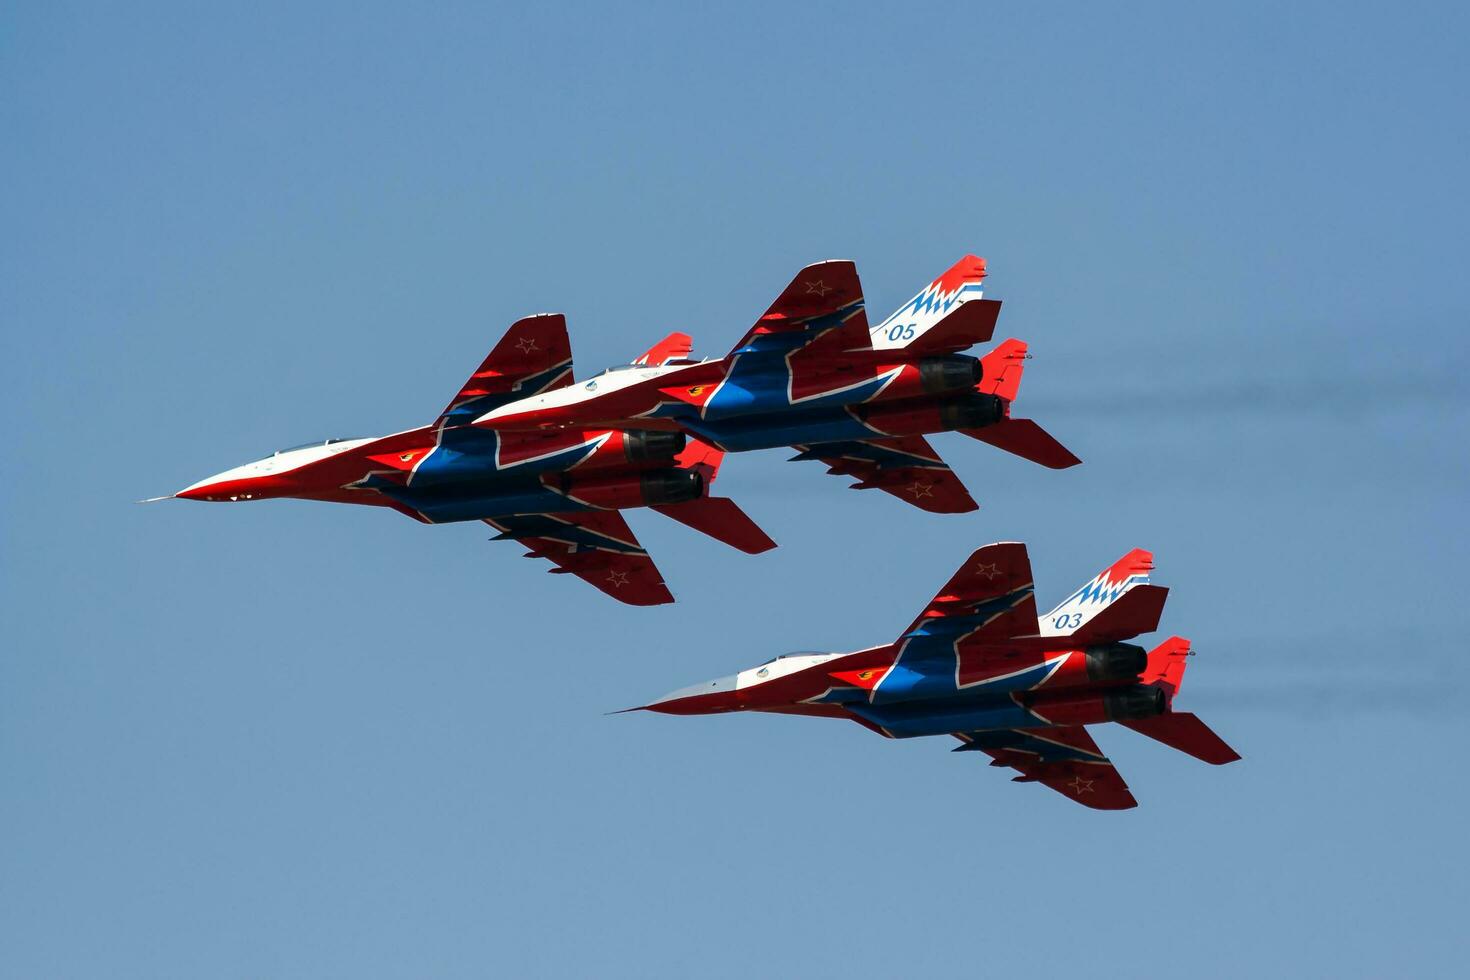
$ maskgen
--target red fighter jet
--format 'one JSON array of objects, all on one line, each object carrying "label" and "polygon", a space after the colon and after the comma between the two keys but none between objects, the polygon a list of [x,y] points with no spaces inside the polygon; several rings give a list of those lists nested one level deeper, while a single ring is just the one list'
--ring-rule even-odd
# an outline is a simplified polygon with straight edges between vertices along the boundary
[{"label": "red fighter jet", "polygon": [[756,711],[850,719],[890,739],[946,734],[961,741],[958,752],[983,751],[995,765],[1017,769],[1016,782],[1038,782],[1077,802],[1096,809],[1126,809],[1137,805],[1126,783],[1089,734],[1086,726],[1112,721],[1214,765],[1234,761],[1240,757],[1196,716],[1173,708],[1191,650],[1189,640],[1174,636],[1150,650],[1123,641],[1157,629],[1168,589],[1148,584],[1153,555],[1137,549],[1107,568],[1046,615],[1038,618],[1026,546],[1001,542],[976,551],[896,641],[856,653],[787,654],[735,675],[677,691],[639,710],[679,715]]},{"label": "red fighter jet", "polygon": [[526,557],[544,558],[622,602],[653,606],[674,601],[659,572],[618,511],[646,506],[750,554],[776,546],[731,500],[708,496],[724,453],[681,432],[636,425],[505,432],[473,427],[467,423],[490,409],[574,384],[571,352],[564,316],[546,313],[516,322],[432,424],[377,438],[330,439],[291,448],[200,481],[172,496],[190,500],[235,502],[287,497],[387,507],[425,523],[484,521],[499,532],[494,540],[517,540],[531,549]]},{"label": "red fighter jet", "polygon": [[1029,349],[1021,340],[1005,340],[980,359],[961,352],[992,338],[1001,303],[981,297],[986,261],[967,255],[877,326],[869,328],[861,286],[853,262],[835,259],[805,267],[724,358],[690,361],[691,338],[676,332],[628,370],[493,408],[476,418],[475,426],[504,431],[562,426],[643,425],[682,431],[728,452],[790,446],[799,451],[793,460],[820,460],[832,474],[856,478],[855,489],[880,489],[930,512],[953,513],[977,509],[968,491],[923,436],[953,430],[1051,468],[1066,468],[1080,461],[1034,422],[1011,414]]}]

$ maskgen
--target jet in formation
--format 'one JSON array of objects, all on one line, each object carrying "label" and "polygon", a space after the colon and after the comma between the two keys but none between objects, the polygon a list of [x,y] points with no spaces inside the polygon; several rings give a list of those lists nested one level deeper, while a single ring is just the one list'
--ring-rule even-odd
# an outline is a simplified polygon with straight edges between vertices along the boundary
[{"label": "jet in formation", "polygon": [[1036,782],[1094,809],[1125,809],[1138,805],[1124,780],[1087,731],[1089,725],[1115,722],[1211,764],[1231,763],[1240,757],[1195,715],[1173,709],[1191,650],[1189,640],[1174,635],[1151,650],[1123,641],[1157,630],[1168,589],[1147,583],[1154,562],[1149,551],[1134,550],[1093,578],[1045,616],[1038,617],[1028,553],[1022,543],[999,543],[977,550],[894,642],[855,653],[787,654],[735,675],[682,689],[639,709],[676,715],[755,711],[850,719],[888,738],[948,735],[962,743],[953,751],[986,753],[994,766],[1015,768],[1017,782]]},{"label": "jet in formation", "polygon": [[637,428],[567,426],[505,433],[466,424],[492,408],[574,383],[572,357],[564,316],[549,313],[516,321],[432,424],[377,438],[331,439],[285,450],[197,482],[173,496],[191,500],[235,502],[287,497],[388,507],[424,523],[483,521],[498,531],[495,540],[517,540],[530,549],[527,556],[551,560],[556,571],[576,575],[612,597],[633,605],[655,605],[674,601],[662,577],[619,511],[646,506],[748,553],[760,553],[776,545],[732,500],[709,496],[724,452],[678,431]]},{"label": "jet in formation", "polygon": [[876,327],[869,328],[856,269],[850,261],[827,261],[804,268],[724,358],[693,360],[690,336],[675,332],[632,362],[576,383],[564,316],[546,313],[517,321],[432,424],[378,438],[332,439],[288,449],[197,482],[173,497],[232,502],[288,497],[389,507],[425,523],[483,521],[544,559],[626,603],[649,606],[674,601],[660,573],[619,512],[646,506],[751,554],[775,544],[732,500],[709,496],[724,453],[793,445],[797,460],[822,460],[833,474],[854,477],[858,489],[881,489],[928,511],[948,513],[977,509],[968,491],[923,436],[953,430],[1056,469],[1079,461],[1034,422],[1011,415],[1028,350],[1021,340],[1006,340],[979,359],[961,352],[993,336],[1001,303],[982,297],[985,260],[967,255]]},{"label": "jet in formation", "polygon": [[848,260],[825,261],[804,268],[724,358],[690,361],[691,338],[676,332],[629,368],[493,408],[475,419],[473,425],[502,431],[563,425],[641,425],[678,430],[728,452],[792,446],[798,460],[820,460],[832,474],[856,478],[856,489],[880,489],[931,512],[952,513],[976,510],[975,500],[923,436],[953,430],[1052,468],[1066,468],[1080,461],[1033,421],[1011,416],[1029,349],[1023,341],[1008,338],[980,359],[960,352],[993,338],[1001,303],[982,296],[986,262],[967,255],[878,325],[870,328],[856,266]]}]

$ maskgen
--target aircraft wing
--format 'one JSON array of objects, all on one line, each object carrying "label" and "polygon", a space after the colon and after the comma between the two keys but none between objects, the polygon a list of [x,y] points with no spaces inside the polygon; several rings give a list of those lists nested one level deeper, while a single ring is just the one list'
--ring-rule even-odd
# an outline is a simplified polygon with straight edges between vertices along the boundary
[{"label": "aircraft wing", "polygon": [[552,515],[523,515],[486,519],[485,523],[500,531],[495,540],[516,540],[530,549],[525,557],[544,558],[559,566],[549,571],[575,575],[617,600],[633,605],[646,606],[674,602],[657,568],[620,514],[614,510]]},{"label": "aircraft wing", "polygon": [[544,391],[567,386],[573,381],[572,356],[565,318],[562,314],[541,314],[516,320],[439,416],[439,422],[466,422],[499,406]]},{"label": "aircraft wing", "polygon": [[731,354],[771,353],[784,354],[815,343],[834,350],[871,349],[863,295],[855,264],[847,260],[829,260],[804,267],[732,350]]},{"label": "aircraft wing", "polygon": [[992,757],[991,766],[1008,766],[1020,771],[1015,782],[1037,782],[1087,807],[1105,810],[1127,809],[1138,806],[1125,781],[1082,726],[1029,730],[1001,730],[955,734],[964,744],[954,751],[981,750]]},{"label": "aircraft wing", "polygon": [[900,639],[921,640],[928,637],[943,639],[944,652],[952,654],[956,640],[968,643],[1033,635],[1038,630],[1032,573],[1026,546],[1020,543],[1007,542],[984,546],[972,554],[911,624]]},{"label": "aircraft wing", "polygon": [[828,464],[828,474],[853,477],[858,480],[852,489],[880,489],[923,510],[936,513],[961,513],[977,510],[978,506],[963,484],[922,435],[904,437],[830,443],[813,446],[797,445],[798,454],[791,461],[818,460]]}]

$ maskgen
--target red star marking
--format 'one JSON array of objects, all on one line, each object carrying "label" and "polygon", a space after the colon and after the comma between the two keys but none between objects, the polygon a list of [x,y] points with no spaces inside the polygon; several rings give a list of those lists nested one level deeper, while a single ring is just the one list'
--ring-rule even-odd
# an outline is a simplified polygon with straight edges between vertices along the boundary
[{"label": "red star marking", "polygon": [[917,480],[914,483],[905,488],[917,498],[928,497],[932,496],[933,484],[925,484]]},{"label": "red star marking", "polygon": [[807,294],[812,294],[823,298],[828,293],[833,291],[833,287],[827,286],[824,281],[819,279],[805,284]]},{"label": "red star marking", "polygon": [[529,353],[539,349],[537,344],[534,338],[523,337],[518,339],[516,346],[524,353]]},{"label": "red star marking", "polygon": [[628,573],[624,571],[618,570],[611,572],[608,576],[608,581],[612,586],[617,587],[627,585],[629,581]]},{"label": "red star marking", "polygon": [[975,574],[983,576],[990,580],[1000,575],[1001,571],[994,562],[989,564],[978,564],[975,568]]},{"label": "red star marking", "polygon": [[1086,792],[1093,792],[1093,786],[1094,780],[1084,780],[1080,776],[1076,776],[1073,780],[1066,784],[1069,787],[1079,796]]}]

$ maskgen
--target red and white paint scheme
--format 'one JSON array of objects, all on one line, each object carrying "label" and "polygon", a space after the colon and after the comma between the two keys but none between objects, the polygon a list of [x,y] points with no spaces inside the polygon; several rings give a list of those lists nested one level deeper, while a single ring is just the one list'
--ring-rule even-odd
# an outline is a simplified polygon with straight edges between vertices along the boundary
[{"label": "red and white paint scheme", "polygon": [[[572,357],[564,317],[556,313],[527,317],[514,324],[431,424],[376,438],[330,439],[281,451],[201,480],[172,496],[187,500],[238,502],[284,497],[388,507],[426,523],[480,520],[497,530],[496,540],[514,539],[529,547],[528,557],[544,558],[622,602],[651,605],[674,601],[658,570],[618,511],[645,506],[751,554],[774,548],[774,543],[731,500],[709,496],[724,452],[676,430],[645,426],[562,427],[502,433],[468,424],[486,410],[573,385]],[[672,349],[664,342],[639,359],[667,358]]]},{"label": "red and white paint scheme", "polygon": [[1148,583],[1152,554],[1136,549],[1105,569],[1043,617],[1038,618],[1028,554],[1021,543],[1000,543],[977,549],[894,642],[851,653],[802,653],[779,657],[743,672],[674,692],[638,710],[680,715],[754,711],[848,719],[891,739],[945,734],[960,740],[959,752],[984,751],[995,765],[1018,769],[1017,782],[1037,782],[1095,810],[1137,806],[1128,786],[1089,734],[1086,726],[1113,721],[1209,763],[1222,765],[1240,757],[1195,715],[1175,710],[1191,642],[1175,635],[1149,650],[1123,641],[1157,630],[1168,590]]},{"label": "red and white paint scheme", "polygon": [[986,261],[966,255],[876,327],[869,327],[861,285],[853,262],[834,259],[804,267],[724,358],[690,361],[691,338],[677,332],[625,369],[493,407],[473,420],[476,426],[505,432],[556,428],[641,425],[677,430],[729,452],[789,446],[799,451],[793,459],[824,461],[830,473],[855,478],[854,489],[880,489],[930,512],[966,512],[977,506],[964,486],[924,438],[926,434],[956,431],[1050,468],[1066,468],[1080,461],[1033,421],[1011,415],[1029,350],[1022,340],[1005,340],[981,358],[961,353],[992,338],[1002,304],[983,297]]}]

